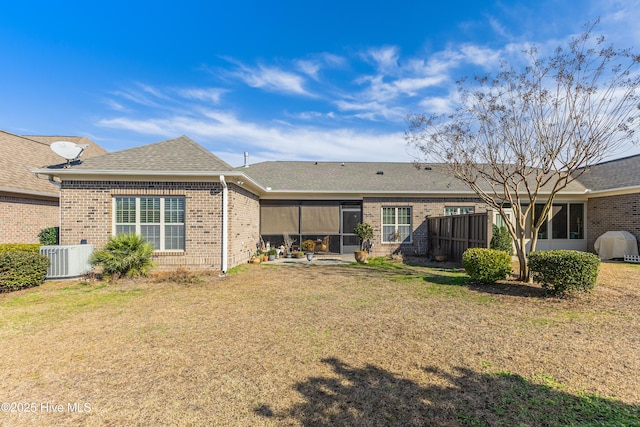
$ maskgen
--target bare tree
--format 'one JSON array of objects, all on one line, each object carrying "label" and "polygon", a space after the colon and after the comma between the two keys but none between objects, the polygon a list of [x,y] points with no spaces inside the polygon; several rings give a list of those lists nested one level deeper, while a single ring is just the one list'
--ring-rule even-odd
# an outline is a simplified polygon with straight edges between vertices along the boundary
[{"label": "bare tree", "polygon": [[[424,159],[443,163],[455,177],[461,180],[485,202],[506,218],[505,209],[510,208],[516,218],[505,223],[515,243],[520,266],[520,280],[530,280],[526,253],[535,250],[540,228],[546,220],[555,196],[592,166],[613,153],[623,144],[634,141],[634,133],[640,123],[638,89],[640,82],[638,67],[640,57],[629,50],[618,50],[605,45],[604,37],[593,37],[593,31],[598,21],[586,25],[585,32],[571,40],[566,47],[558,47],[549,57],[541,58],[535,47],[524,52],[528,65],[521,70],[504,63],[497,74],[457,81],[461,104],[453,113],[444,115],[415,114],[408,117],[409,127],[406,133],[407,142],[417,147]],[[539,212],[534,208],[537,202],[543,206]],[[528,251],[526,244],[530,237]]]}]

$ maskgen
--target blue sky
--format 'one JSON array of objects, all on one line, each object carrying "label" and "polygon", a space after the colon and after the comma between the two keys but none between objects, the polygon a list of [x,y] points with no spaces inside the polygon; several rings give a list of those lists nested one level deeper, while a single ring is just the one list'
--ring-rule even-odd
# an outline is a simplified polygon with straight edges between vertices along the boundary
[{"label": "blue sky", "polygon": [[[455,103],[455,81],[460,77],[495,70],[500,60],[516,62],[521,51],[532,43],[549,50],[581,30],[586,21],[601,17],[599,31],[618,47],[640,47],[640,10],[636,1],[595,0],[487,1],[329,1],[313,2],[289,1],[108,1],[77,2],[61,1],[8,2],[0,13],[0,129],[19,134],[87,136],[111,152],[186,134],[231,164],[241,165],[243,151],[250,151],[250,162],[269,160],[370,161],[412,161],[412,153],[403,140],[407,113],[448,111]],[[620,154],[640,152],[639,146]]]}]

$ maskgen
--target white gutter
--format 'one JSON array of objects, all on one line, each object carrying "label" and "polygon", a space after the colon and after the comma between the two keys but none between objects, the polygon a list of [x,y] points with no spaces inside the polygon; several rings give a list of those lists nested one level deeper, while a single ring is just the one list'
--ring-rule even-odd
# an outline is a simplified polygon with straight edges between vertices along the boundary
[{"label": "white gutter", "polygon": [[228,187],[224,175],[220,175],[219,179],[221,184],[223,188],[222,197],[223,197],[222,204],[223,217],[222,218],[222,255],[221,270],[223,275],[226,274],[227,269],[228,265],[228,232]]},{"label": "white gutter", "polygon": [[[24,195],[44,197],[50,198],[54,198],[59,199],[59,193],[52,193],[36,191],[14,188],[4,187],[0,187],[0,192],[19,194]],[[54,185],[58,185],[55,182]]]}]

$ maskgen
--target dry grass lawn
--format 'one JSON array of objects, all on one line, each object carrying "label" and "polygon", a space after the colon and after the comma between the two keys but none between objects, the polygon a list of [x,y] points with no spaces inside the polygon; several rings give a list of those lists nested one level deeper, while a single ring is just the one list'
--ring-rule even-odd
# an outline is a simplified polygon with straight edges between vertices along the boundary
[{"label": "dry grass lawn", "polygon": [[247,265],[225,278],[205,274],[195,283],[155,282],[149,279],[108,284],[100,282],[47,282],[42,287],[0,295],[0,402],[15,402],[10,411],[0,412],[0,425],[219,425],[224,426],[281,425],[640,425],[640,266],[617,263],[602,264],[598,287],[589,295],[565,300],[544,298],[539,287],[509,283],[488,287],[467,286],[464,274],[454,269],[384,263],[376,266],[303,266]]}]

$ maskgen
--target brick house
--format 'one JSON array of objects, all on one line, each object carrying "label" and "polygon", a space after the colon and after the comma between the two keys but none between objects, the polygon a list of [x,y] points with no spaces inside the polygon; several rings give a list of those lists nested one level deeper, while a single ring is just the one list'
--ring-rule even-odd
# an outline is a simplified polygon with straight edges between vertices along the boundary
[{"label": "brick house", "polygon": [[[451,177],[441,165],[434,164],[417,167],[410,163],[362,162],[265,162],[234,168],[187,137],[182,137],[83,160],[67,169],[57,165],[35,171],[53,177],[61,183],[61,244],[75,244],[85,241],[100,248],[114,233],[139,232],[155,245],[155,261],[164,268],[180,266],[226,269],[247,261],[261,239],[275,247],[282,243],[284,233],[291,235],[298,243],[307,239],[318,241],[317,250],[328,253],[350,253],[359,246],[353,231],[355,224],[362,221],[370,223],[374,230],[372,255],[379,256],[400,250],[406,254],[426,254],[428,238],[425,219],[434,216],[486,211],[488,207],[459,181]],[[569,249],[588,250],[596,237],[589,230],[611,229],[618,225],[614,215],[600,215],[608,197],[635,210],[633,187],[638,195],[638,187],[629,186],[629,193],[617,187],[623,183],[607,178],[620,162],[639,163],[639,157],[607,163],[594,168],[579,181],[575,181],[556,197],[551,215],[539,238],[538,249]]]},{"label": "brick house", "polygon": [[65,140],[80,144],[89,144],[82,158],[105,154],[106,151],[85,137],[31,136],[20,136],[0,130],[0,243],[38,243],[38,234],[42,229],[60,225],[59,188],[48,180],[47,176],[39,177],[32,173],[31,169],[60,162],[60,158],[50,150],[50,143],[60,140]]}]

